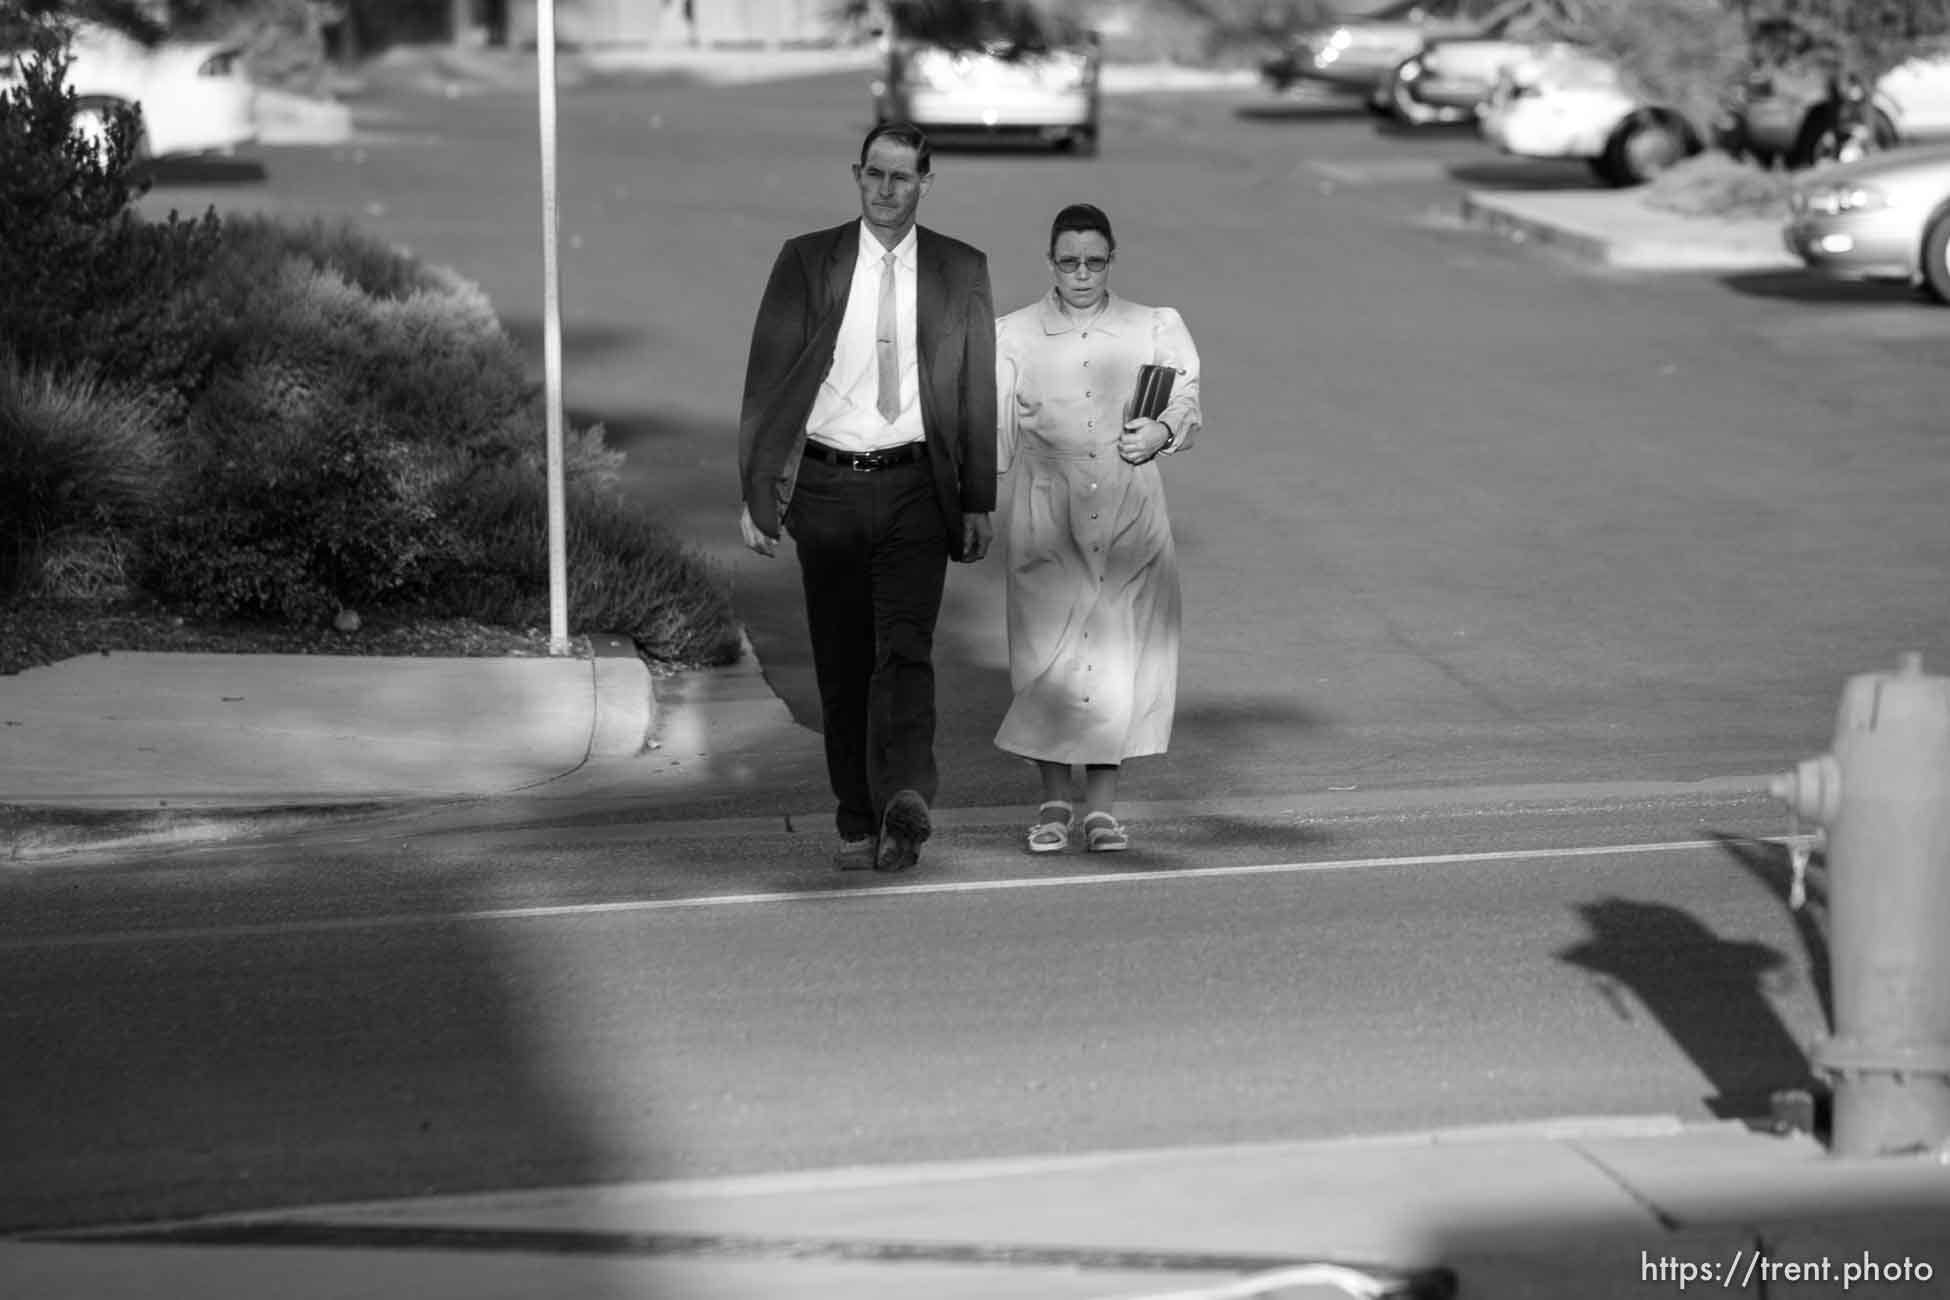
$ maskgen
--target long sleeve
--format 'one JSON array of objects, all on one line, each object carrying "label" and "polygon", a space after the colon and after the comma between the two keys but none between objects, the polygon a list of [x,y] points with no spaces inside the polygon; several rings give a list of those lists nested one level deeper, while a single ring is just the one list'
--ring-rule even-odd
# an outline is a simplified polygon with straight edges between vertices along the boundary
[{"label": "long sleeve", "polygon": [[1179,373],[1174,383],[1172,399],[1158,418],[1177,435],[1172,449],[1174,454],[1187,448],[1195,441],[1202,427],[1199,356],[1188,328],[1179,312],[1170,308],[1153,308],[1153,357],[1157,363],[1173,366]]},{"label": "long sleeve", "polygon": [[992,514],[996,505],[997,425],[996,393],[990,379],[995,372],[996,326],[987,260],[978,254],[967,293],[962,378],[963,402],[960,435],[964,440],[961,459],[960,506],[965,513]]},{"label": "long sleeve", "polygon": [[997,464],[996,473],[998,477],[1006,474],[1012,465],[1020,434],[1017,416],[1017,397],[1018,367],[1011,350],[998,327],[995,362]]},{"label": "long sleeve", "polygon": [[803,270],[791,244],[786,243],[775,260],[754,322],[744,383],[739,430],[739,473],[747,493],[754,487],[749,478],[758,431],[794,360],[804,351],[808,339],[804,305],[808,297]]}]

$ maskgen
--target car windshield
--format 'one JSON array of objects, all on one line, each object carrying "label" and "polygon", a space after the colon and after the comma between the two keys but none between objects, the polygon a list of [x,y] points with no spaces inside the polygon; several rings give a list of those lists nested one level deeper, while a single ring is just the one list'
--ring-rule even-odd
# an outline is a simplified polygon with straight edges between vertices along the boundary
[{"label": "car windshield", "polygon": [[1074,23],[1039,12],[1033,4],[1002,0],[897,0],[890,10],[894,31],[901,37],[948,49],[978,50],[1005,55],[1040,53],[1085,43],[1085,34]]}]

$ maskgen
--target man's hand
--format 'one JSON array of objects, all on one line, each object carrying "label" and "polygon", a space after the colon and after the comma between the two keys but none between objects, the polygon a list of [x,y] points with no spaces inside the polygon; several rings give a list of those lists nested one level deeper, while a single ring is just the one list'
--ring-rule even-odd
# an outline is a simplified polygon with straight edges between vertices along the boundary
[{"label": "man's hand", "polygon": [[1120,457],[1130,464],[1141,464],[1158,455],[1170,438],[1170,429],[1159,420],[1136,419],[1128,422],[1119,437],[1118,448]]},{"label": "man's hand", "polygon": [[741,507],[740,528],[744,542],[748,548],[757,554],[769,558],[773,557],[776,552],[777,539],[761,532],[753,521],[748,505]]},{"label": "man's hand", "polygon": [[992,544],[993,528],[989,514],[964,514],[964,536],[960,563],[973,563],[983,559]]}]

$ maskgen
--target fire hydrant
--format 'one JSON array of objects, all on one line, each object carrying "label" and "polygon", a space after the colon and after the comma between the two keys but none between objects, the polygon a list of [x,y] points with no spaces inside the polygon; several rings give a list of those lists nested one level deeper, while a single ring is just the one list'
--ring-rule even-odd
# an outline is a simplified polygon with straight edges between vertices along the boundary
[{"label": "fire hydrant", "polygon": [[1771,794],[1826,830],[1828,936],[1834,1034],[1814,1047],[1813,1064],[1833,1085],[1831,1153],[1842,1157],[1950,1152],[1950,678],[1924,674],[1919,653],[1908,653],[1896,671],[1860,674],[1847,681],[1840,704],[1832,750],[1773,780]]}]

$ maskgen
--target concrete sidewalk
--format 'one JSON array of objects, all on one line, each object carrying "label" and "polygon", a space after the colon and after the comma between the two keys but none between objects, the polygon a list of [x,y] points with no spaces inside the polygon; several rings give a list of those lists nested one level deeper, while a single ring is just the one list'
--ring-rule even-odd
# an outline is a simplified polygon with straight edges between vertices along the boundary
[{"label": "concrete sidewalk", "polygon": [[1473,191],[1461,200],[1461,219],[1516,241],[1548,247],[1584,261],[1624,270],[1689,272],[1799,270],[1803,264],[1783,244],[1780,221],[1749,217],[1727,219],[1685,216],[1648,205],[1641,190],[1592,190],[1548,191]]},{"label": "concrete sidewalk", "polygon": [[171,1296],[386,1297],[582,1297],[737,1298],[1193,1300],[1459,1296],[1492,1300],[1604,1300],[1702,1288],[1737,1297],[1950,1296],[1950,1166],[1931,1158],[1836,1161],[1808,1137],[1756,1134],[1743,1126],[1625,1117],[1387,1137],[842,1170],[309,1208],[0,1244],[0,1291],[14,1300]]},{"label": "concrete sidewalk", "polygon": [[0,678],[0,861],[56,855],[67,849],[222,839],[252,830],[285,829],[351,813],[504,795],[546,784],[604,761],[630,759],[644,750],[656,720],[651,674],[628,640],[596,636],[591,657],[426,659],[328,655],[112,654],[80,657]]}]

